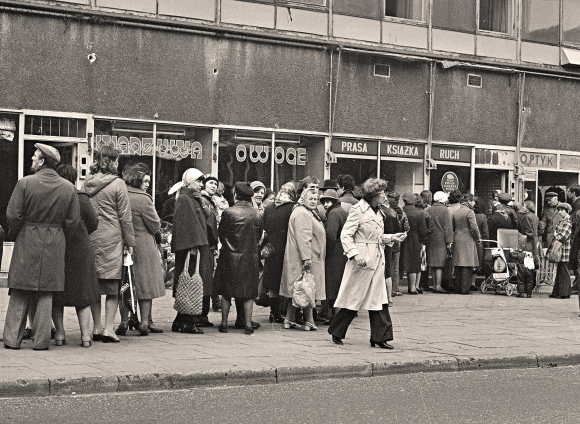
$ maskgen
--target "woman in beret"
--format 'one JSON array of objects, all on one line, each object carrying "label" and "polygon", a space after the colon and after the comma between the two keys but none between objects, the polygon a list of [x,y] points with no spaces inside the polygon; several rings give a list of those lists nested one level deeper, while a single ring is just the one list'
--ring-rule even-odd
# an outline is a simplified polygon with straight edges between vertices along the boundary
[{"label": "woman in beret", "polygon": [[571,235],[572,226],[570,218],[571,206],[567,203],[560,202],[556,207],[560,219],[553,233],[552,243],[549,248],[551,250],[555,241],[562,243],[562,254],[560,259],[557,264],[557,268],[553,290],[549,297],[551,298],[570,299],[571,285],[570,276],[568,271],[568,267],[571,245],[570,235]]}]

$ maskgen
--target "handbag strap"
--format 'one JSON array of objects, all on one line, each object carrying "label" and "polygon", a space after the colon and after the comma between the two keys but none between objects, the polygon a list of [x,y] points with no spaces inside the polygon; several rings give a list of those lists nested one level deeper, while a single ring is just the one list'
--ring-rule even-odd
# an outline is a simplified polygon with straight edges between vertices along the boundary
[{"label": "handbag strap", "polygon": [[196,268],[195,273],[197,274],[199,273],[200,255],[200,251],[199,249],[195,249],[197,250],[196,259]]},{"label": "handbag strap", "polygon": [[187,273],[189,276],[188,268],[189,270],[190,254],[190,250],[188,250],[186,260],[185,262],[183,271]]}]

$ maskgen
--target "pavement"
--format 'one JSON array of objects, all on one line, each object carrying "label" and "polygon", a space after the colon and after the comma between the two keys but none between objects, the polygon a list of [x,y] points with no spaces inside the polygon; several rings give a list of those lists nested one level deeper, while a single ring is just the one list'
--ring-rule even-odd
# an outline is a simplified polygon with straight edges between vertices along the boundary
[{"label": "pavement", "polygon": [[[368,377],[392,374],[506,368],[531,368],[580,364],[580,324],[578,295],[566,300],[548,298],[552,287],[543,287],[532,299],[476,292],[468,296],[426,293],[418,296],[404,295],[393,299],[394,305],[390,310],[394,328],[394,350],[371,348],[369,342],[370,329],[367,313],[361,311],[349,329],[343,347],[333,344],[324,326],[319,326],[319,331],[284,330],[281,325],[268,323],[269,308],[255,306],[253,319],[262,325],[252,336],[244,335],[244,330],[234,330],[235,307],[230,316],[228,334],[219,333],[217,328],[222,314],[211,311],[209,318],[216,326],[204,329],[204,335],[171,333],[171,324],[175,315],[170,291],[153,303],[154,320],[165,332],[141,338],[136,331],[130,331],[116,344],[93,343],[91,348],[80,348],[80,332],[74,308],[65,308],[66,346],[58,347],[51,345],[49,351],[32,351],[31,341],[24,341],[20,351],[0,349],[0,397],[44,396],[177,389],[210,386],[268,384],[314,379]],[[8,301],[7,288],[0,290],[0,324],[3,328]]]}]

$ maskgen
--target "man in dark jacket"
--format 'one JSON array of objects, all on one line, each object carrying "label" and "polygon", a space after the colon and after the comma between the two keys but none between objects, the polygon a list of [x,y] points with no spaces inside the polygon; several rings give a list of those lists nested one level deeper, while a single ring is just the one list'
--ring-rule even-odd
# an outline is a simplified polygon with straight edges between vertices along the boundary
[{"label": "man in dark jacket", "polygon": [[32,318],[33,350],[48,350],[51,334],[52,292],[64,290],[64,260],[66,243],[65,238],[73,234],[80,222],[80,209],[75,187],[69,182],[61,178],[55,171],[56,166],[60,161],[60,154],[55,148],[38,142],[32,161],[33,175],[22,178],[17,184],[9,202],[6,214],[11,236],[16,238],[8,278],[8,286],[11,290],[4,328],[4,344],[7,349],[19,349],[23,337],[28,312]]},{"label": "man in dark jacket", "polygon": [[574,293],[578,292],[578,283],[580,280],[580,272],[579,268],[580,262],[578,257],[580,253],[580,185],[574,184],[568,188],[568,200],[572,207],[572,211],[570,218],[572,223],[571,246],[569,266],[573,271],[574,275],[574,282],[572,288],[572,292]]},{"label": "man in dark jacket", "polygon": [[[400,281],[403,277],[403,272],[401,272],[399,264],[400,260],[400,242],[396,240],[391,248],[390,268],[390,274],[392,278],[392,296],[403,296],[399,289],[399,285]],[[388,192],[387,198],[390,207],[397,215],[399,222],[400,231],[409,231],[409,226],[408,219],[405,212],[403,210],[399,205],[400,194],[395,192]]]},{"label": "man in dark jacket", "polygon": [[358,200],[354,197],[353,192],[355,186],[355,182],[352,176],[346,174],[342,174],[337,177],[337,183],[339,187],[338,191],[339,199],[341,202],[341,206],[348,212],[350,212],[350,207],[358,203]]},{"label": "man in dark jacket", "polygon": [[517,214],[513,208],[509,204],[512,200],[511,196],[507,193],[500,193],[498,199],[499,197],[499,201],[503,206],[505,211],[509,217],[512,223],[512,229],[518,229],[519,227]]},{"label": "man in dark jacket", "polygon": [[[398,215],[390,205],[387,197],[387,200],[384,204],[380,205],[381,211],[384,217],[383,219],[384,227],[384,234],[393,234],[401,232],[401,226]],[[387,287],[387,293],[389,301],[389,306],[392,306],[393,288],[393,278],[392,274],[393,266],[391,262],[393,259],[393,255],[392,250],[398,242],[394,242],[392,246],[385,245],[385,275]],[[397,279],[397,292],[398,290],[398,277]],[[398,268],[397,273],[398,275]]]},{"label": "man in dark jacket", "polygon": [[546,205],[542,212],[542,217],[540,221],[540,229],[539,233],[543,233],[544,247],[549,247],[554,236],[554,231],[557,225],[562,219],[556,208],[559,202],[558,194],[555,192],[549,191],[545,193]]}]

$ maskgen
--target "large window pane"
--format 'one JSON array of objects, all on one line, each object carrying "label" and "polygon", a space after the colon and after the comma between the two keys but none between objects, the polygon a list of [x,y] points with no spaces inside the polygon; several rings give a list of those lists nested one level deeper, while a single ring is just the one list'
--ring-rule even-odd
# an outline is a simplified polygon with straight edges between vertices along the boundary
[{"label": "large window pane", "polygon": [[563,0],[563,27],[563,40],[569,42],[580,43],[580,0]]},{"label": "large window pane", "polygon": [[[0,224],[7,233],[7,228],[6,211],[10,197],[18,180],[18,152],[19,142],[18,137],[19,131],[18,126],[19,120],[19,116],[0,113],[0,158],[1,162],[0,171]],[[29,169],[31,165],[31,156],[24,158],[24,168]]]},{"label": "large window pane", "polygon": [[480,0],[480,12],[479,29],[484,30],[511,34],[513,31],[513,13],[514,9],[513,4],[513,0]]},{"label": "large window pane", "polygon": [[557,44],[559,41],[559,1],[555,0],[522,0],[522,39],[530,41],[536,41]]},{"label": "large window pane", "polygon": [[426,5],[428,0],[386,0],[385,12],[385,16],[395,17],[413,20],[424,21],[426,20]]},{"label": "large window pane", "polygon": [[433,0],[432,22],[434,27],[464,31],[475,31],[476,15],[476,0]]},{"label": "large window pane", "polygon": [[355,16],[379,19],[381,18],[381,10],[382,4],[381,0],[334,0],[333,7],[334,13],[339,14],[351,15]]},{"label": "large window pane", "polygon": [[283,184],[290,181],[299,181],[307,176],[311,175],[321,178],[314,168],[317,162],[313,155],[314,149],[324,146],[324,138],[305,136],[297,136],[282,134],[277,134],[276,138],[274,155],[275,165],[274,191],[278,191]]}]

